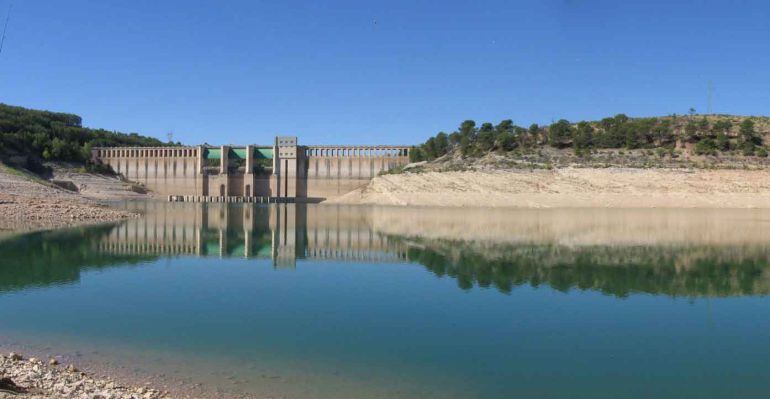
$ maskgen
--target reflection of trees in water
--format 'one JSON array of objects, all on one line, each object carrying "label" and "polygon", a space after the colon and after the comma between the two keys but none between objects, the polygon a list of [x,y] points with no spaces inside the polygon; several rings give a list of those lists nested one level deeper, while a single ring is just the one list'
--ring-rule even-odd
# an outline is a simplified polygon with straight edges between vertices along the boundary
[{"label": "reflection of trees in water", "polygon": [[563,292],[573,289],[593,290],[623,298],[633,293],[645,293],[675,296],[707,296],[764,295],[770,293],[770,253],[766,247],[676,247],[646,246],[634,247],[594,246],[573,248],[556,245],[492,245],[444,240],[410,240],[409,259],[420,263],[438,276],[448,276],[456,279],[460,288],[469,289],[476,285],[483,287],[494,287],[503,292],[510,292],[514,287],[526,284],[535,287],[546,285]]},{"label": "reflection of trees in water", "polygon": [[101,269],[117,265],[131,265],[155,259],[155,256],[117,255],[103,253],[94,250],[95,243],[111,231],[112,225],[94,227],[78,228],[32,233],[15,237],[0,241],[0,293],[31,287],[64,284],[78,281],[81,272],[90,269]]},{"label": "reflection of trees in water", "polygon": [[[491,244],[453,240],[408,239],[399,236],[390,236],[380,251],[401,251],[407,246],[407,259],[420,263],[437,275],[453,277],[463,290],[474,286],[495,287],[506,294],[519,285],[547,285],[561,291],[573,289],[592,290],[621,297],[636,293],[645,293],[675,296],[711,296],[764,295],[770,293],[770,252],[766,246],[587,246],[573,247],[551,244]],[[97,249],[99,245],[114,230],[113,225],[33,233],[0,241],[0,293],[31,287],[64,284],[78,281],[82,271],[147,262],[169,254],[151,253],[114,253]],[[223,241],[219,231],[205,230],[201,232],[204,245],[199,255],[242,256],[246,246],[250,254],[269,257],[274,243],[270,228],[260,228],[247,233],[241,229],[227,230]],[[303,253],[306,239],[297,240],[297,252]],[[301,237],[307,234],[302,225],[296,231]],[[244,234],[250,234],[250,241],[245,245]]]}]

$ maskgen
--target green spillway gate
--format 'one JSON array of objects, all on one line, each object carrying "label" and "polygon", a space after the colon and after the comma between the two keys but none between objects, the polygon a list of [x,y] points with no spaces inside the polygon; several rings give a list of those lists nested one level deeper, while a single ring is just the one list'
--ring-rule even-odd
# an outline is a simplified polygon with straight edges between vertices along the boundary
[{"label": "green spillway gate", "polygon": [[[273,159],[273,149],[265,147],[253,147],[254,152],[253,157],[256,159]],[[203,159],[222,159],[221,149],[219,148],[205,148],[203,152]],[[246,159],[247,157],[246,148],[230,148],[227,156],[231,159]]]},{"label": "green spillway gate", "polygon": [[271,148],[255,148],[255,152],[254,157],[258,159],[273,159],[273,149]]}]

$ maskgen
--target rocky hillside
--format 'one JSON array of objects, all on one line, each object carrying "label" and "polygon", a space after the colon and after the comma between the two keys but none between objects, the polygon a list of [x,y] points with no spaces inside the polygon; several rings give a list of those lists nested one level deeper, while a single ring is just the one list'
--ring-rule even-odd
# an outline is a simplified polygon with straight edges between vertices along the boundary
[{"label": "rocky hillside", "polygon": [[425,161],[412,170],[448,171],[490,169],[528,168],[546,168],[572,166],[585,167],[688,167],[715,168],[764,168],[768,166],[768,149],[766,145],[770,139],[770,118],[723,115],[697,115],[644,118],[629,118],[623,114],[597,121],[584,121],[576,123],[561,120],[548,126],[531,125],[527,128],[516,126],[509,119],[496,125],[485,123],[477,127],[474,121],[465,121],[454,133],[441,132],[413,150],[411,159],[416,162]]}]

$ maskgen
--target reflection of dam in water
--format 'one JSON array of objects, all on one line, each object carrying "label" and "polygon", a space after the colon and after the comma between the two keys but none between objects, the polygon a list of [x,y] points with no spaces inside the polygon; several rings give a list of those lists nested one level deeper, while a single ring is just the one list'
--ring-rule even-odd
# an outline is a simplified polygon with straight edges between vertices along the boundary
[{"label": "reflection of dam in water", "polygon": [[24,287],[76,283],[84,271],[133,266],[177,256],[249,259],[276,267],[294,267],[298,261],[347,261],[354,263],[417,263],[436,277],[452,279],[463,290],[486,286],[507,294],[521,286],[548,286],[560,291],[587,290],[623,297],[637,293],[676,296],[712,296],[770,295],[770,214],[763,211],[658,211],[566,211],[560,210],[503,212],[465,210],[415,209],[292,204],[259,205],[145,202],[125,205],[145,212],[145,217],[117,224],[32,233],[0,241],[0,293]]},{"label": "reflection of dam in water", "polygon": [[276,266],[293,266],[297,259],[328,259],[348,261],[379,262],[400,262],[406,259],[406,246],[402,242],[390,240],[386,235],[377,233],[361,218],[361,214],[332,207],[321,208],[297,204],[282,204],[271,206],[212,204],[170,204],[162,202],[147,202],[138,205],[146,217],[129,221],[116,226],[97,243],[98,251],[119,255],[180,255],[252,258],[271,258]]}]

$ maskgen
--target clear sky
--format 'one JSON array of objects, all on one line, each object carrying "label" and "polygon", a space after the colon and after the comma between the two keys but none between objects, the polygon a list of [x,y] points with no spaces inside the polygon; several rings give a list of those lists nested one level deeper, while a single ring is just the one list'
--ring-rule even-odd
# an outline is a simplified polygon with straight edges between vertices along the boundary
[{"label": "clear sky", "polygon": [[[270,143],[275,134],[297,135],[304,144],[413,144],[441,130],[452,131],[464,119],[496,122],[509,118],[521,126],[564,118],[574,121],[624,113],[635,117],[708,110],[708,83],[713,82],[713,112],[767,115],[770,102],[770,1],[547,0],[531,1],[304,1],[14,0],[5,46],[0,57],[0,102],[80,114],[87,126],[165,137],[168,131],[185,144]],[[0,0],[0,15],[5,16],[10,0]]]}]

